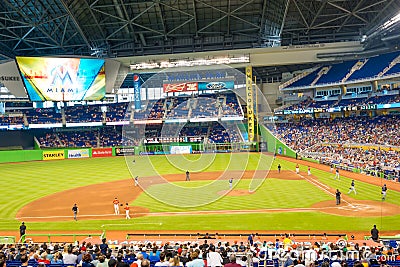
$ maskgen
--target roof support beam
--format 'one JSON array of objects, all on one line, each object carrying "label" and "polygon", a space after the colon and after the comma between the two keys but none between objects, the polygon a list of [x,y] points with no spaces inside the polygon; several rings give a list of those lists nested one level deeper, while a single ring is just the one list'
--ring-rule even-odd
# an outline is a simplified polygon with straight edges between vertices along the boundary
[{"label": "roof support beam", "polygon": [[15,50],[24,39],[36,28],[34,27],[33,27],[26,33],[25,34],[17,43],[13,48],[12,50]]},{"label": "roof support beam", "polygon": [[198,34],[198,29],[197,16],[196,1],[194,0],[192,0],[193,11],[193,15],[195,27],[195,37],[196,37],[200,36]]},{"label": "roof support beam", "polygon": [[86,35],[85,35],[78,22],[72,13],[68,6],[65,2],[65,0],[59,0],[63,6],[65,10],[71,19],[75,26],[77,30],[80,34],[82,38],[86,44],[89,49],[91,49],[92,48]]}]

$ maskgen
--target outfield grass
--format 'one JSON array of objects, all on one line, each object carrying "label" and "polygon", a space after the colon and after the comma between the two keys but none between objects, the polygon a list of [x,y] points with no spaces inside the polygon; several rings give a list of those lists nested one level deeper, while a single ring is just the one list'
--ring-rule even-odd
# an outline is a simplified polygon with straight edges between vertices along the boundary
[{"label": "outfield grass", "polygon": [[[132,163],[132,157],[128,159],[128,168],[123,157],[52,161],[48,162],[32,162],[13,164],[0,164],[2,177],[0,185],[4,192],[0,196],[0,230],[14,230],[18,228],[19,222],[15,218],[17,211],[25,205],[34,200],[50,194],[87,185],[124,179],[130,179],[131,175],[148,176],[159,174],[181,174],[188,169],[196,171],[251,170],[271,168],[276,171],[278,162],[285,169],[294,170],[295,163],[277,159],[272,163],[272,158],[263,154],[242,154],[206,154],[202,155],[135,157],[135,163]],[[238,230],[342,230],[367,231],[376,223],[381,230],[399,230],[398,223],[400,215],[364,218],[360,217],[347,217],[324,214],[319,212],[287,212],[280,213],[223,214],[164,216],[149,216],[136,218],[130,221],[122,220],[105,220],[46,222],[29,223],[29,230],[100,230],[104,229],[127,230]],[[178,207],[180,202],[203,197],[204,191],[200,190],[210,181],[193,181],[189,183],[179,182],[174,184],[180,187],[194,187],[199,189],[190,195],[179,195],[172,191],[171,185],[165,184],[152,186],[149,190],[173,199],[177,205],[168,205],[157,201],[148,195],[140,195],[131,205],[148,207],[151,212],[213,210],[251,210],[267,208],[289,208],[308,207],[317,202],[334,198],[304,180],[257,179],[253,181],[260,186],[255,193],[243,196],[226,196],[206,205],[182,209]],[[342,176],[340,182],[333,180],[333,174],[318,170],[313,170],[313,174],[323,183],[333,188],[339,188],[342,192],[347,193],[351,180]],[[356,181],[357,195],[354,199],[380,200],[380,187]],[[229,188],[226,180],[213,182],[212,189],[205,193],[212,195]],[[387,202],[400,205],[400,192],[389,191]],[[245,189],[249,187],[250,180],[240,180],[235,189]],[[302,165],[301,170],[306,171],[307,165]],[[114,227],[109,224],[119,224]]]},{"label": "outfield grass", "polygon": [[[161,184],[152,186],[146,191],[151,195],[161,196],[161,199],[168,199],[169,203],[161,203],[145,194],[141,195],[131,204],[135,206],[142,206],[147,208],[152,212],[167,212],[188,211],[211,210],[250,210],[280,208],[297,208],[310,207],[313,203],[332,199],[332,197],[321,190],[315,190],[316,187],[304,180],[280,180],[271,178],[264,181],[261,187],[255,193],[238,196],[227,196],[216,199],[212,202],[206,205],[184,208],[180,208],[179,203],[184,206],[184,202],[195,203],[201,202],[201,198],[209,199],[213,199],[212,196],[217,196],[219,191],[229,189],[227,180],[221,180],[214,182],[212,188],[208,187],[204,190],[202,186],[209,182],[207,181],[193,181],[189,183],[183,182],[168,184]],[[185,194],[171,194],[174,189],[174,185],[192,187],[191,191],[181,191]],[[250,180],[241,180],[233,189],[242,189],[247,191],[249,186]],[[301,187],[301,194],[297,191]]]}]

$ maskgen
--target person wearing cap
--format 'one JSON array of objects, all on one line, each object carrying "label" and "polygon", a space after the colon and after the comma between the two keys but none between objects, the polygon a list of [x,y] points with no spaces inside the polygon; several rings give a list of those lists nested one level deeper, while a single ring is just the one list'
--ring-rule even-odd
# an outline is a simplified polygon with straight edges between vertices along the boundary
[{"label": "person wearing cap", "polygon": [[119,215],[120,214],[119,205],[119,201],[117,197],[115,197],[114,201],[113,199],[114,213],[115,215]]},{"label": "person wearing cap", "polygon": [[336,201],[336,205],[340,205],[341,201],[341,193],[338,188],[335,194]]},{"label": "person wearing cap", "polygon": [[126,219],[130,219],[131,218],[130,215],[130,208],[128,203],[127,202],[124,208],[126,216]]},{"label": "person wearing cap", "polygon": [[72,208],[74,219],[76,222],[77,220],[78,209],[77,205],[78,204],[74,204],[74,206]]},{"label": "person wearing cap", "polygon": [[382,196],[382,200],[383,202],[386,198],[387,190],[388,190],[386,185],[385,183],[382,187],[381,192]]},{"label": "person wearing cap", "polygon": [[348,193],[349,194],[352,192],[354,192],[354,194],[358,194],[356,193],[355,184],[354,178],[351,182],[351,183]]}]

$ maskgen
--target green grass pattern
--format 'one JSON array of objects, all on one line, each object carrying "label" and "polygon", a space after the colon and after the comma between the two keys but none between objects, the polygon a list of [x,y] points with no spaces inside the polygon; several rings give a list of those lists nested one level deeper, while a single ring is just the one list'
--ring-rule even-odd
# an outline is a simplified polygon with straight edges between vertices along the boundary
[{"label": "green grass pattern", "polygon": [[[20,222],[15,219],[16,212],[29,202],[47,195],[82,186],[124,179],[130,179],[131,175],[148,176],[159,174],[182,173],[186,170],[196,171],[251,170],[277,169],[277,163],[281,164],[283,170],[294,170],[294,163],[278,159],[272,162],[273,158],[260,154],[214,154],[175,156],[135,156],[136,164],[132,163],[133,156],[126,159],[119,157],[20,163],[14,164],[0,164],[1,175],[0,186],[3,190],[0,199],[0,230],[16,230]],[[356,215],[352,217],[330,215],[316,212],[271,212],[240,214],[221,214],[165,216],[148,216],[135,218],[129,221],[123,220],[103,220],[44,222],[29,222],[28,230],[100,230],[104,229],[125,230],[214,230],[340,230],[368,231],[374,223],[382,230],[398,230],[399,215],[363,218]],[[272,208],[288,208],[309,207],[316,202],[332,199],[334,198],[309,183],[302,180],[257,179],[252,181],[261,185],[255,193],[244,196],[226,196],[201,207],[179,208],[179,202],[193,203],[193,199],[200,198],[206,194],[213,195],[229,188],[226,180],[212,182],[212,189],[205,193],[202,189],[209,181],[178,182],[173,184],[182,187],[195,187],[195,193],[188,195],[175,194],[170,184],[153,185],[149,190],[174,199],[175,206],[162,203],[145,194],[140,195],[132,204],[147,207],[154,212],[212,210],[252,210]],[[333,188],[339,188],[343,193],[347,193],[351,180],[342,176],[340,181],[333,180],[334,174],[320,170],[312,169],[313,175],[317,176],[319,181]],[[362,200],[380,200],[380,187],[356,181],[357,196],[352,193],[351,197]],[[400,192],[389,191],[386,202],[400,205]],[[250,180],[241,180],[236,185],[236,189],[248,189]],[[307,168],[306,162],[300,169],[305,172]],[[119,224],[114,227],[108,224]]]}]

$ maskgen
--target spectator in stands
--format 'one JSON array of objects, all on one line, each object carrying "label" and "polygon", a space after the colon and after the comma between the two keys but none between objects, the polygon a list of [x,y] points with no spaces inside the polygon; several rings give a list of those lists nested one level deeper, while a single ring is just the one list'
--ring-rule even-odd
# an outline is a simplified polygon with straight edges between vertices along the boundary
[{"label": "spectator in stands", "polygon": [[150,267],[150,261],[146,259],[144,259],[141,264],[141,267]]},{"label": "spectator in stands", "polygon": [[76,255],[72,253],[73,251],[73,247],[71,246],[69,246],[67,252],[68,250],[68,254],[66,254],[63,258],[64,264],[67,265],[76,265],[78,263],[77,260],[77,255]]},{"label": "spectator in stands", "polygon": [[[129,267],[129,266],[126,262],[125,263],[123,259],[123,255],[122,253],[118,253],[116,258],[117,260],[117,267]],[[84,267],[83,265],[82,267]]]},{"label": "spectator in stands", "polygon": [[198,251],[194,251],[190,256],[191,261],[187,262],[186,267],[204,267],[205,265],[204,261],[200,258],[199,257],[199,253]]},{"label": "spectator in stands", "polygon": [[108,267],[108,261],[106,261],[106,257],[102,254],[101,253],[98,257],[98,264],[97,262],[96,267]]},{"label": "spectator in stands", "polygon": [[215,251],[215,247],[216,246],[212,245],[209,247],[209,251],[207,255],[207,266],[213,267],[217,267],[222,266],[223,259],[219,253]]},{"label": "spectator in stands", "polygon": [[102,240],[102,244],[100,244],[100,250],[103,255],[106,255],[108,251],[109,248],[107,243],[106,242],[106,238],[103,238]]},{"label": "spectator in stands", "polygon": [[160,260],[154,265],[157,267],[168,267],[170,265],[168,261],[166,260],[166,256],[165,252],[161,252],[160,255]]},{"label": "spectator in stands", "polygon": [[29,266],[28,261],[29,260],[27,255],[23,255],[20,257],[21,265],[22,267],[26,267]]},{"label": "spectator in stands", "polygon": [[55,254],[54,252],[54,256],[51,260],[51,264],[63,264],[63,259],[62,255],[58,250]]},{"label": "spectator in stands", "polygon": [[170,265],[168,266],[184,266],[183,264],[180,260],[180,259],[178,255],[176,255],[170,259]]},{"label": "spectator in stands", "polygon": [[225,264],[224,267],[241,267],[241,265],[236,262],[236,256],[233,252],[229,257],[229,263]]},{"label": "spectator in stands", "polygon": [[116,267],[117,265],[117,261],[114,259],[110,259],[108,262],[108,267]]},{"label": "spectator in stands", "polygon": [[49,255],[45,252],[44,252],[40,255],[42,256],[38,259],[38,263],[42,263],[47,265],[50,264],[50,260],[48,260],[47,255]]},{"label": "spectator in stands", "polygon": [[136,256],[137,258],[135,262],[133,263],[136,263],[138,267],[141,267],[141,264],[144,259],[143,255],[142,253],[138,253]]},{"label": "spectator in stands", "polygon": [[160,252],[157,247],[158,246],[154,246],[152,250],[149,254],[149,258],[147,258],[151,261],[149,262],[156,262],[160,261]]},{"label": "spectator in stands", "polygon": [[93,263],[92,262],[92,258],[91,254],[87,253],[83,255],[82,260],[82,267],[95,267]]}]

